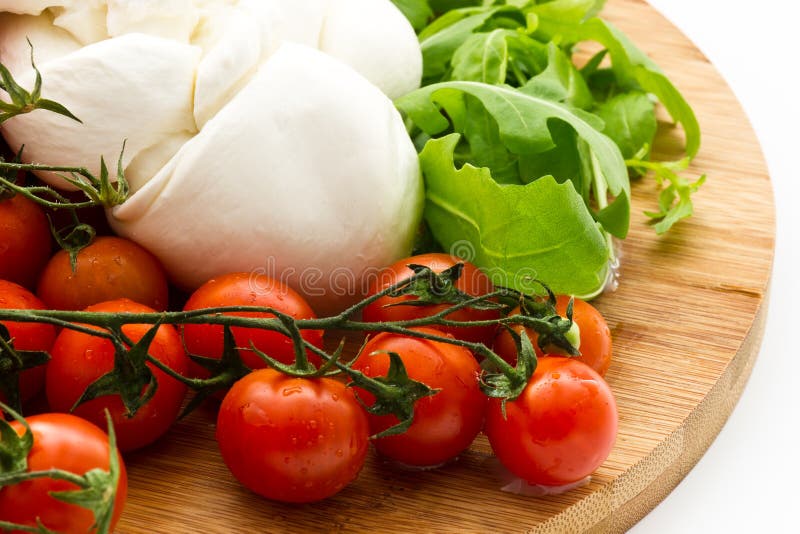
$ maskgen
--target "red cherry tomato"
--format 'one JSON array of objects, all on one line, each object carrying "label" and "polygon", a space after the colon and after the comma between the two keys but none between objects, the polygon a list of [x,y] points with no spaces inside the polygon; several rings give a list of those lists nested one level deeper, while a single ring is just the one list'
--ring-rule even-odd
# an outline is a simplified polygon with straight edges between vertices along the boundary
[{"label": "red cherry tomato", "polygon": [[[441,272],[459,263],[465,264],[462,273],[455,286],[468,295],[479,296],[492,292],[494,288],[489,278],[473,264],[447,254],[431,253],[403,259],[381,271],[370,285],[369,295],[374,295],[385,289],[410,277],[415,273],[407,265],[414,264],[426,266],[437,272]],[[393,297],[383,296],[363,309],[363,319],[368,322],[383,322],[409,320],[430,316],[440,312],[450,306],[445,304],[425,306],[398,305],[396,304],[417,299],[412,296]],[[457,338],[475,342],[490,343],[496,329],[494,325],[478,327],[436,327],[450,334]],[[457,321],[469,321],[490,320],[499,317],[499,312],[495,310],[479,310],[465,307],[450,314],[446,318]]]},{"label": "red cherry tomato", "polygon": [[[56,329],[52,325],[41,323],[2,321],[3,325],[7,328],[13,341],[13,345],[16,349],[28,351],[50,351],[56,336]],[[33,294],[22,286],[0,279],[0,308],[7,309],[45,309],[44,304]],[[34,368],[23,371],[20,376],[20,396],[22,401],[28,400],[37,394],[44,384],[45,366],[39,366]],[[0,400],[5,401],[4,397],[0,391]]]},{"label": "red cherry tomato", "polygon": [[223,459],[232,473],[245,487],[267,498],[284,502],[300,503],[317,501],[335,494],[356,478],[364,463],[368,449],[368,426],[366,416],[351,391],[341,382],[325,378],[310,379],[290,377],[272,369],[261,369],[247,375],[231,388],[222,402],[218,416],[216,436]]},{"label": "red cherry tomato", "polygon": [[119,237],[103,236],[96,239],[78,253],[76,269],[72,269],[68,253],[63,250],[54,255],[43,271],[37,289],[37,294],[51,309],[80,310],[97,303],[126,298],[160,311],[166,309],[168,302],[168,285],[164,269],[154,256],[134,242]]},{"label": "red cherry tomato", "polygon": [[[612,343],[610,330],[604,318],[596,308],[587,302],[574,298],[573,319],[580,329],[580,356],[574,358],[587,364],[603,377],[611,363],[612,353]],[[500,356],[513,365],[517,359],[516,347],[513,338],[506,328],[500,328],[494,343],[494,349]],[[556,311],[562,316],[566,316],[566,310],[569,300],[569,296],[559,295],[557,299]],[[538,334],[529,327],[526,331],[534,346],[538,357],[545,356],[537,344]],[[512,325],[514,332],[520,333],[524,328],[520,325]],[[516,307],[509,315],[515,315],[520,313],[520,308]]]},{"label": "red cherry tomato", "polygon": [[[235,306],[251,306],[270,307],[298,319],[314,319],[316,315],[303,297],[289,287],[263,275],[252,275],[248,273],[233,273],[213,278],[195,291],[184,306],[185,311],[214,307]],[[291,364],[295,358],[293,344],[290,338],[278,332],[233,326],[232,331],[241,359],[249,367],[254,369],[266,367],[259,356],[250,349],[251,343],[259,350],[282,363]],[[183,325],[183,337],[189,353],[210,358],[222,358],[224,331],[221,325],[204,325]],[[323,347],[322,330],[303,330],[302,338],[318,347]],[[245,317],[274,317],[270,313],[231,313],[230,315]],[[205,370],[194,364],[192,368],[194,376],[209,376]],[[310,361],[318,364],[321,359],[307,351]]]},{"label": "red cherry tomato", "polygon": [[[103,396],[82,404],[75,409],[73,413],[99,425],[105,421],[104,410],[108,408],[115,426],[119,450],[128,451],[148,445],[167,432],[177,417],[186,393],[186,386],[148,363],[158,383],[156,394],[131,419],[125,415],[127,411],[118,395]],[[46,392],[51,409],[60,412],[68,412],[90,384],[113,369],[114,361],[114,348],[109,340],[65,328],[58,336],[53,347],[46,378]],[[175,371],[185,376],[188,370],[189,360],[184,351],[177,331],[171,325],[161,325],[147,352]],[[85,311],[125,313],[149,313],[155,311],[146,306],[124,299],[89,306]],[[140,340],[152,326],[142,324],[128,324],[121,329],[133,342]]]},{"label": "red cherry tomato", "polygon": [[[108,470],[110,455],[108,437],[100,428],[78,417],[66,414],[45,414],[26,418],[33,434],[34,444],[27,458],[29,471],[40,471],[54,468],[82,475],[93,469]],[[54,499],[49,492],[68,491],[78,489],[76,485],[66,481],[42,478],[0,488],[0,519],[13,523],[37,527],[37,517],[46,529],[67,534],[87,534],[94,523],[92,511]],[[115,500],[112,527],[116,524],[122,512],[127,494],[127,477],[124,465],[120,456],[120,475]],[[10,424],[20,436],[24,434],[24,427],[16,421]]]},{"label": "red cherry tomato", "polygon": [[[487,400],[479,387],[478,379],[480,368],[472,354],[463,347],[391,333],[382,333],[369,340],[352,367],[370,377],[386,376],[389,366],[389,357],[384,351],[395,352],[400,356],[410,377],[440,391],[436,394],[419,400],[414,407],[414,421],[405,433],[374,440],[375,447],[384,456],[410,466],[437,466],[455,457],[470,445],[482,427]],[[394,416],[370,416],[370,430],[374,435],[398,423]],[[372,395],[357,388],[358,394],[368,406],[374,403]],[[447,335],[431,328],[417,328],[419,332],[443,336]]]},{"label": "red cherry tomato", "polygon": [[49,223],[42,209],[37,204],[18,194],[9,199],[0,200],[0,279],[11,281],[29,288],[34,288],[39,275],[50,257],[52,246]]},{"label": "red cherry tomato", "polygon": [[506,403],[504,418],[500,399],[490,399],[486,420],[485,432],[498,459],[512,473],[532,484],[559,486],[577,482],[594,472],[608,456],[615,441],[618,423],[616,404],[610,389],[602,377],[587,365],[573,359],[555,356],[541,359],[528,385],[517,399]]}]

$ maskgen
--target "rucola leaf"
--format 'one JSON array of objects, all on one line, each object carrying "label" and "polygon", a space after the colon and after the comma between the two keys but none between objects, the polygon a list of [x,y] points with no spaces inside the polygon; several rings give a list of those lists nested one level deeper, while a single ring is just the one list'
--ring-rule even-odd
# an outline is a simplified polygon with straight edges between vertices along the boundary
[{"label": "rucola leaf", "polygon": [[469,241],[476,253],[471,261],[486,271],[496,284],[528,292],[540,290],[534,279],[541,279],[557,292],[585,295],[595,293],[605,282],[609,252],[603,235],[571,183],[558,184],[553,178],[545,177],[526,185],[501,185],[494,181],[489,170],[468,165],[456,170],[453,160],[453,152],[459,141],[458,133],[428,142],[420,157],[428,191],[425,216],[436,238],[446,249],[459,242]]},{"label": "rucola leaf", "polygon": [[413,28],[418,31],[426,25],[429,19],[433,16],[433,12],[427,0],[391,0],[395,5],[404,15],[409,21]]},{"label": "rucola leaf", "polygon": [[[499,129],[499,139],[511,153],[519,155],[535,155],[557,147],[551,129],[552,122],[560,122],[568,124],[587,148],[587,159],[593,163],[595,180],[601,180],[614,199],[607,207],[593,212],[593,217],[610,233],[623,239],[628,232],[630,209],[630,187],[626,166],[618,147],[611,139],[600,132],[603,123],[595,116],[537,95],[527,94],[507,86],[494,86],[473,82],[453,81],[430,85],[401,97],[395,103],[398,108],[411,118],[416,125],[431,136],[443,133],[451,127],[451,121],[442,113],[443,109],[451,117],[460,115],[463,121],[463,94],[477,98],[496,121]],[[457,119],[453,119],[453,128],[460,133]],[[437,232],[434,224],[429,221],[435,236]]]},{"label": "rucola leaf", "polygon": [[565,12],[571,12],[567,7],[590,3],[589,0],[560,0],[534,6],[530,10],[537,14],[539,22],[536,37],[548,41],[557,39],[565,43],[577,43],[583,41],[595,41],[601,44],[607,49],[612,61],[612,68],[618,83],[628,90],[642,90],[656,96],[666,108],[674,120],[682,125],[686,138],[686,154],[691,159],[698,153],[701,138],[699,125],[692,109],[681,94],[655,63],[651,60],[622,33],[610,23],[600,18],[596,17],[581,22],[563,17]]}]

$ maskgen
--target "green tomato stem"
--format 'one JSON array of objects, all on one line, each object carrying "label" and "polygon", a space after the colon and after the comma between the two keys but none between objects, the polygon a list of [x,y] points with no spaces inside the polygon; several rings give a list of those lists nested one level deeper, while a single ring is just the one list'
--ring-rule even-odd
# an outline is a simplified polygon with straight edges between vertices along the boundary
[{"label": "green tomato stem", "polygon": [[73,473],[59,469],[49,469],[38,471],[15,473],[0,475],[0,487],[4,487],[26,481],[43,478],[48,478],[56,480],[63,480],[75,484],[80,488],[85,489],[90,487],[85,478]]}]

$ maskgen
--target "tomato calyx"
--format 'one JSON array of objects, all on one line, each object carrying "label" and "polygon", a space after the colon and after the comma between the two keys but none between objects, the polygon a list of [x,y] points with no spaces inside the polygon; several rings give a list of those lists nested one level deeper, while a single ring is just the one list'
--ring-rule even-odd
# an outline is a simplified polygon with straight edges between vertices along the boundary
[{"label": "tomato calyx", "polygon": [[69,256],[72,273],[76,272],[77,268],[78,255],[81,251],[92,243],[96,235],[96,231],[92,226],[79,221],[75,210],[72,210],[73,224],[60,229],[56,228],[51,217],[48,217],[52,234],[59,247],[67,252]]},{"label": "tomato calyx", "polygon": [[32,112],[38,109],[50,111],[79,122],[82,122],[64,106],[51,100],[41,98],[42,79],[41,74],[35,63],[33,45],[28,38],[28,44],[30,48],[30,59],[31,65],[36,75],[33,90],[29,92],[18,84],[6,66],[0,63],[0,88],[9,95],[11,103],[0,101],[0,124],[16,116]]},{"label": "tomato calyx", "polygon": [[133,418],[140,408],[146,404],[155,394],[158,384],[151,370],[146,364],[152,359],[148,357],[148,350],[161,325],[158,321],[145,334],[138,342],[132,343],[122,331],[120,326],[110,328],[108,337],[114,346],[115,354],[114,369],[94,381],[83,393],[72,407],[72,411],[82,404],[96,398],[108,395],[119,395],[127,411],[126,416]]},{"label": "tomato calyx", "polygon": [[19,380],[21,372],[46,364],[50,359],[49,353],[42,351],[29,351],[16,349],[8,329],[0,323],[0,392],[4,395],[7,402],[14,410],[21,411],[21,399],[19,389]]},{"label": "tomato calyx", "polygon": [[21,436],[6,422],[4,418],[0,417],[0,476],[2,476],[13,473],[25,472],[28,468],[27,459],[29,453],[33,446],[34,440],[33,435],[28,425],[16,411],[0,403],[0,407],[4,409],[22,424],[25,429],[25,433]]},{"label": "tomato calyx", "polygon": [[[92,469],[81,475],[55,468],[39,471],[28,471],[27,458],[34,445],[34,437],[30,427],[21,415],[1,402],[0,410],[4,411],[22,425],[25,431],[21,437],[4,418],[0,417],[0,489],[27,481],[44,478],[66,481],[76,485],[79,489],[54,492],[50,492],[50,496],[60,501],[87,509],[93,513],[96,522],[92,525],[92,531],[101,534],[108,534],[111,530],[111,524],[114,513],[116,494],[121,474],[121,468],[117,451],[116,437],[109,413],[106,410],[107,429],[109,444],[109,467],[108,471],[98,468]],[[0,530],[44,533],[53,534],[50,530],[40,523],[35,527],[14,524],[0,519]]]},{"label": "tomato calyx", "polygon": [[458,263],[440,272],[436,272],[427,266],[412,263],[406,266],[417,275],[410,279],[409,284],[402,284],[398,287],[389,291],[385,296],[393,297],[410,296],[417,298],[388,304],[384,307],[407,306],[426,306],[440,304],[446,304],[454,306],[449,312],[458,310],[456,306],[468,304],[470,308],[482,310],[492,310],[505,308],[502,304],[488,299],[484,296],[476,297],[468,294],[456,287],[456,282],[461,276],[465,267],[464,263]]},{"label": "tomato calyx", "polygon": [[492,373],[490,372],[482,374],[480,383],[481,389],[488,397],[501,399],[501,405],[504,416],[506,402],[518,398],[527,386],[529,380],[536,369],[538,361],[533,345],[524,329],[515,339],[518,357],[516,366],[510,371]]},{"label": "tomato calyx", "polygon": [[369,414],[380,416],[393,415],[398,419],[398,423],[372,436],[371,440],[404,433],[410,427],[414,420],[414,406],[418,400],[437,394],[440,390],[431,388],[425,384],[410,378],[399,354],[392,351],[377,351],[368,355],[387,354],[390,360],[389,368],[385,377],[368,378],[363,372],[348,368],[347,373],[351,381],[347,387],[356,386],[370,393],[375,397],[375,401],[372,405],[368,405],[356,394],[356,398]]},{"label": "tomato calyx", "polygon": [[226,390],[237,381],[251,372],[250,368],[246,365],[242,361],[235,343],[233,332],[229,326],[223,326],[223,350],[221,358],[208,358],[187,352],[188,357],[212,374],[210,379],[193,379],[184,377],[156,359],[151,359],[152,363],[174,378],[182,382],[195,391],[194,396],[182,411],[180,417],[185,417],[200,405],[203,401],[217,392]]},{"label": "tomato calyx", "polygon": [[[566,311],[566,318],[562,317],[555,312],[556,297],[551,294],[548,299],[548,305],[552,307],[552,312],[545,317],[541,317],[540,305],[531,299],[523,299],[520,306],[521,314],[512,316],[516,319],[512,323],[532,328],[538,334],[538,345],[544,354],[559,354],[567,356],[580,356],[579,346],[580,340],[580,333],[577,325],[573,320],[573,307],[574,299],[570,299]],[[513,331],[509,330],[516,342],[520,335]]]}]

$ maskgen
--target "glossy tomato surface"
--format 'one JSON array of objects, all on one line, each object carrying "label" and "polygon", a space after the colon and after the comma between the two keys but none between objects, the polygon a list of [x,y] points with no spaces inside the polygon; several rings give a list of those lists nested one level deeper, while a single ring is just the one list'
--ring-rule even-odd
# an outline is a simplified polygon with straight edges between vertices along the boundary
[{"label": "glossy tomato surface", "polygon": [[[131,418],[126,416],[126,409],[118,395],[103,396],[79,405],[72,413],[99,425],[105,422],[104,410],[109,409],[116,430],[118,446],[123,451],[137,449],[153,442],[170,428],[177,416],[186,393],[185,385],[148,363],[158,383],[158,388],[154,396]],[[109,340],[65,328],[56,338],[47,370],[46,391],[50,407],[56,412],[68,412],[90,384],[113,369],[114,363],[114,348]],[[149,349],[148,353],[175,371],[185,376],[188,370],[189,360],[185,353],[179,336],[175,328],[169,325],[161,325]],[[85,311],[125,313],[149,313],[155,310],[123,298],[90,306]],[[142,324],[128,324],[121,329],[133,342],[140,340],[152,326]]]},{"label": "glossy tomato surface", "polygon": [[[407,265],[414,264],[426,266],[437,272],[441,272],[459,263],[465,264],[462,273],[456,284],[457,288],[469,295],[480,296],[491,292],[494,288],[489,278],[473,264],[451,255],[438,253],[431,253],[411,257],[401,260],[381,271],[372,281],[370,285],[369,295],[374,295],[391,286],[411,277],[414,273]],[[414,301],[417,297],[407,295],[399,297],[383,296],[363,309],[363,320],[370,322],[382,322],[407,320],[430,316],[440,312],[450,306],[446,304],[424,306],[402,305],[403,302]],[[490,343],[496,329],[494,325],[475,327],[436,327],[458,338],[475,342]],[[447,318],[456,321],[472,321],[489,320],[499,317],[498,310],[478,310],[471,308],[464,308],[449,314]]]},{"label": "glossy tomato surface", "polygon": [[[273,308],[296,319],[313,319],[317,316],[301,295],[285,285],[266,276],[242,272],[229,274],[213,278],[194,292],[183,309],[189,311],[203,308],[233,306],[253,306]],[[290,364],[295,360],[293,344],[289,337],[273,331],[239,327],[232,327],[232,332],[242,360],[249,367],[254,369],[266,367],[259,356],[250,349],[251,343],[259,350],[283,363]],[[222,325],[183,325],[183,335],[188,353],[218,359],[222,357],[224,332]],[[323,347],[322,330],[303,330],[302,338],[318,347]],[[246,317],[275,317],[268,313],[231,313],[231,315]],[[193,363],[193,374],[207,377],[207,372]],[[318,363],[319,358],[307,351],[309,360]]]},{"label": "glossy tomato surface", "polygon": [[76,268],[73,272],[68,253],[62,250],[55,254],[47,264],[39,280],[37,294],[51,309],[80,310],[97,303],[123,298],[127,298],[160,311],[166,309],[168,302],[168,284],[164,269],[156,258],[146,250],[130,240],[111,236],[101,236],[78,253]]},{"label": "glossy tomato surface", "polygon": [[11,281],[32,289],[35,285],[39,275],[50,257],[52,246],[49,223],[42,209],[37,204],[18,194],[9,199],[0,200],[0,279]]},{"label": "glossy tomato surface", "polygon": [[[40,471],[55,468],[81,475],[96,468],[108,471],[110,454],[108,436],[96,426],[80,418],[67,414],[44,414],[26,418],[33,434],[34,444],[28,456],[28,471]],[[13,523],[36,527],[37,517],[47,529],[66,534],[87,534],[94,522],[94,516],[89,510],[54,499],[49,493],[53,491],[68,491],[77,489],[77,485],[64,481],[42,478],[21,483],[0,489],[0,519]],[[127,494],[127,477],[124,465],[120,456],[119,461],[121,471],[116,494],[112,526],[116,524],[123,510]],[[24,427],[17,422],[11,422],[12,426],[20,436],[24,433]]]},{"label": "glossy tomato surface", "polygon": [[341,382],[327,378],[311,379],[290,377],[271,369],[261,369],[247,375],[231,388],[222,402],[218,416],[216,436],[223,459],[234,476],[245,486],[257,494],[277,501],[297,503],[317,501],[335,494],[356,478],[364,463],[368,449],[368,424],[364,412],[351,391]]},{"label": "glossy tomato surface", "polygon": [[[587,302],[579,299],[574,299],[573,312],[573,320],[578,326],[580,330],[580,349],[581,355],[574,358],[587,364],[602,376],[607,372],[612,360],[612,340],[610,330],[603,316],[594,306]],[[504,328],[500,328],[494,343],[494,350],[509,363],[515,364],[517,359],[516,346],[510,333]],[[557,299],[556,312],[565,317],[569,300],[569,296],[559,295]],[[538,334],[529,327],[526,331],[534,346],[538,357],[545,356],[537,344]],[[520,325],[512,325],[514,332],[520,333],[525,328]],[[521,313],[518,307],[511,311],[510,315],[515,315]]]},{"label": "glossy tomato surface", "polygon": [[[4,321],[0,322],[7,328],[16,349],[27,351],[50,351],[56,336],[56,330],[54,326],[42,323]],[[11,282],[0,280],[0,308],[11,309],[45,309],[44,304],[32,293],[23,287]],[[20,395],[22,401],[28,400],[41,390],[44,383],[45,373],[45,366],[40,366],[23,371],[20,376]],[[0,401],[5,399],[0,391]]]},{"label": "glossy tomato surface", "polygon": [[[436,466],[456,457],[468,447],[480,431],[483,423],[487,399],[480,389],[478,379],[480,368],[471,352],[463,347],[396,334],[382,333],[369,340],[352,367],[370,377],[386,376],[389,366],[388,351],[397,353],[403,361],[409,377],[441,391],[434,395],[420,399],[415,405],[413,423],[404,434],[375,439],[375,447],[382,455],[406,465],[425,467]],[[396,424],[398,420],[393,416],[379,416],[369,415],[371,434],[376,434]],[[373,396],[357,387],[356,392],[368,406],[374,403]],[[441,331],[418,327],[417,332],[446,336]]]},{"label": "glossy tomato surface", "polygon": [[553,356],[541,359],[527,387],[517,399],[506,403],[504,418],[500,399],[491,399],[486,418],[485,432],[497,457],[508,470],[529,483],[550,486],[561,486],[579,481],[594,472],[608,456],[615,441],[618,419],[615,400],[607,383],[589,366],[573,359]]}]

